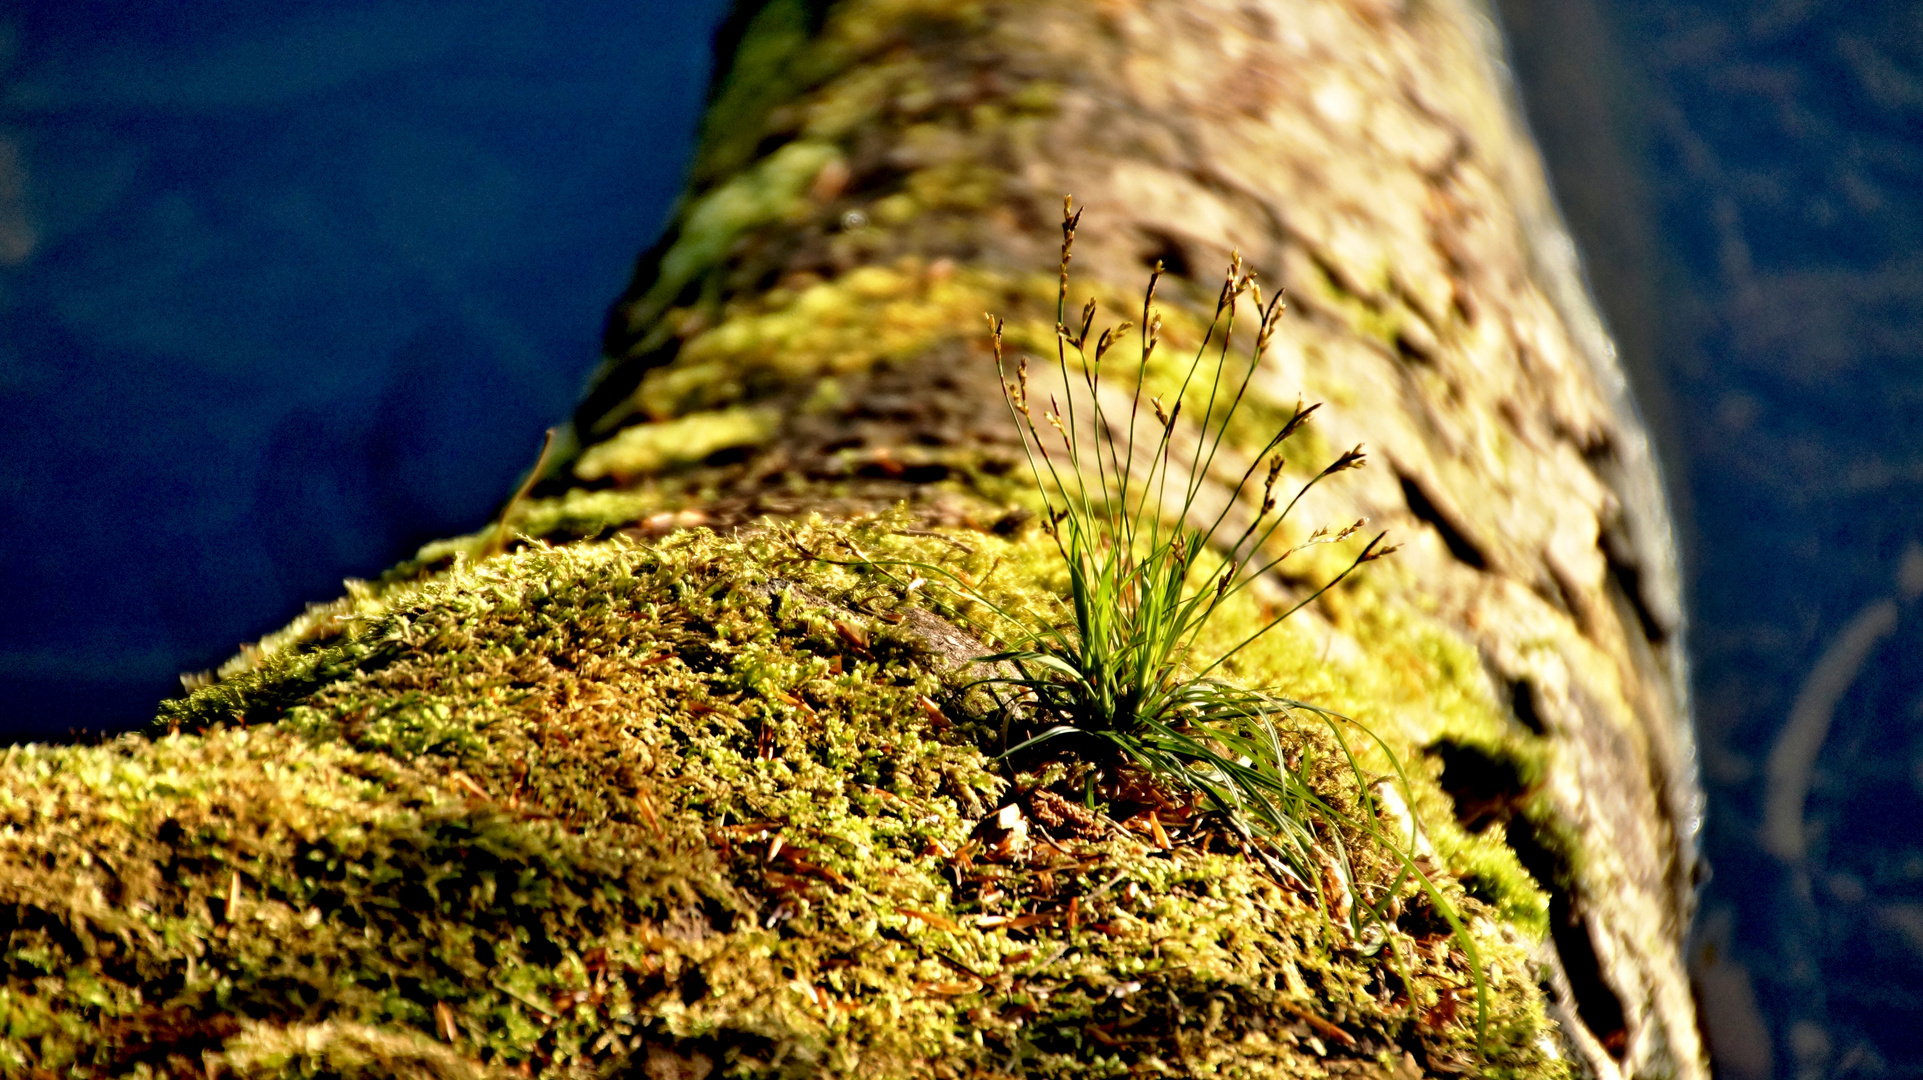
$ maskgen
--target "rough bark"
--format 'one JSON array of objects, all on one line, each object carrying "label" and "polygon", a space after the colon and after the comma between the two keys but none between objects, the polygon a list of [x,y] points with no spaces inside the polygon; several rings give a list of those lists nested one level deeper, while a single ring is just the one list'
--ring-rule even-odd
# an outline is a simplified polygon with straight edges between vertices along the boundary
[{"label": "rough bark", "polygon": [[1075,264],[1121,318],[1125,294],[1157,259],[1204,297],[1233,249],[1289,294],[1292,313],[1256,389],[1273,402],[1321,399],[1328,445],[1366,444],[1380,466],[1315,508],[1329,520],[1362,515],[1405,544],[1383,604],[1438,620],[1473,645],[1514,723],[1546,738],[1552,762],[1537,790],[1521,791],[1481,749],[1438,745],[1463,814],[1508,817],[1508,840],[1552,893],[1551,984],[1572,1042],[1595,1075],[1702,1075],[1703,1064],[1678,948],[1690,913],[1697,800],[1681,668],[1678,590],[1666,511],[1645,438],[1506,90],[1488,22],[1458,1],[973,4],[866,1],[833,6],[749,5],[730,26],[741,50],[720,74],[708,131],[680,217],[611,317],[607,362],[576,419],[583,451],[546,491],[575,482],[648,494],[655,513],[696,510],[716,524],[805,509],[881,507],[903,498],[937,521],[962,522],[1013,444],[974,322],[981,307],[1046,323],[1063,193],[1088,209]]}]

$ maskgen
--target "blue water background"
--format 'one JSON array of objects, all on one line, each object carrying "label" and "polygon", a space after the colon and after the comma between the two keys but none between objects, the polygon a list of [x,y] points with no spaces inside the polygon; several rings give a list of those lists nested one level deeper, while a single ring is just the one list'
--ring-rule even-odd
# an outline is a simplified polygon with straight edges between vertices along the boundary
[{"label": "blue water background", "polygon": [[[1802,0],[1501,0],[1525,100],[1607,312],[1664,449],[1685,539],[1697,727],[1709,812],[1703,843],[1711,871],[1690,957],[1722,1078],[1923,1077],[1923,523],[1923,5]],[[1769,763],[1800,700],[1803,714],[1828,721],[1806,793],[1772,778]],[[1759,844],[1772,796],[1801,808],[1807,855],[1786,861]],[[1837,649],[1855,626],[1874,626],[1886,604],[1896,617],[1859,657]]]},{"label": "blue water background", "polygon": [[541,430],[566,416],[597,356],[603,314],[677,196],[705,89],[721,0],[597,0],[569,5],[401,0],[386,3],[62,2],[0,7],[0,732],[13,735],[140,725],[180,673],[210,667],[309,603],[339,595],[341,578],[376,574],[423,540],[477,528],[538,450]]}]

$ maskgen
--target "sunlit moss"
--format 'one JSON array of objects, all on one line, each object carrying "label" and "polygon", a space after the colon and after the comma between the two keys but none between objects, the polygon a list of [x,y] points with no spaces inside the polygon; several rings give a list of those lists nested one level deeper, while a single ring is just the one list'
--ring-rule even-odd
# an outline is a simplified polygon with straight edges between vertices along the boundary
[{"label": "sunlit moss", "polygon": [[649,373],[635,394],[644,414],[672,418],[693,409],[716,409],[756,393],[804,383],[818,376],[860,372],[885,359],[905,360],[920,355],[938,341],[976,334],[982,310],[994,305],[1007,286],[995,275],[981,271],[931,267],[918,259],[905,259],[890,266],[864,266],[833,280],[816,282],[797,290],[780,290],[687,341],[672,364]]},{"label": "sunlit moss", "polygon": [[676,419],[627,427],[610,439],[587,448],[574,465],[575,477],[588,482],[606,477],[622,478],[659,471],[672,466],[695,462],[721,450],[757,446],[771,439],[778,427],[781,415],[773,409],[743,407],[689,415]]},{"label": "sunlit moss", "polygon": [[[1522,727],[1496,700],[1494,688],[1473,647],[1454,632],[1401,605],[1392,605],[1365,585],[1335,597],[1328,606],[1336,624],[1367,649],[1367,662],[1355,666],[1349,680],[1359,699],[1354,706],[1399,728],[1412,747],[1467,746],[1512,766],[1525,792],[1538,785],[1549,766],[1549,743]],[[1455,873],[1526,933],[1539,940],[1547,929],[1547,899],[1542,889],[1567,883],[1534,881],[1497,830],[1472,836],[1455,824],[1452,802],[1436,785],[1418,791],[1421,813],[1433,823],[1436,845]],[[1396,574],[1394,567],[1383,567],[1377,573]]]},{"label": "sunlit moss", "polygon": [[[604,1072],[668,1061],[728,1074],[960,1075],[975,1066],[1063,1076],[1119,1075],[1148,1057],[1187,1073],[1323,1075],[1327,1056],[1386,1071],[1407,1051],[1432,1067],[1556,1076],[1537,1044],[1544,1023],[1521,949],[1486,919],[1478,931],[1497,989],[1488,1062],[1474,1065],[1470,1021],[1454,1000],[1463,962],[1417,905],[1371,953],[1316,914],[1315,899],[1236,854],[1105,834],[998,860],[970,842],[975,824],[1008,798],[1008,779],[982,751],[987,732],[955,697],[959,673],[897,617],[915,603],[898,576],[812,557],[854,548],[873,558],[943,561],[1005,607],[1046,616],[1057,571],[1044,538],[902,536],[903,518],[718,537],[698,530],[642,546],[623,542],[534,548],[374,591],[257,653],[250,668],[167,708],[161,735],[89,747],[15,749],[0,766],[0,891],[14,916],[0,1056],[20,1067],[120,1075],[224,1066],[241,1075],[450,1075],[519,1069]],[[1297,645],[1276,644],[1277,666],[1306,664]]]},{"label": "sunlit moss", "polygon": [[685,286],[719,263],[735,239],[755,228],[775,223],[807,208],[805,196],[810,184],[840,152],[829,143],[802,141],[783,146],[745,171],[696,199],[681,219],[674,243],[661,256],[654,287],[628,314],[633,325],[642,326],[657,318]]}]

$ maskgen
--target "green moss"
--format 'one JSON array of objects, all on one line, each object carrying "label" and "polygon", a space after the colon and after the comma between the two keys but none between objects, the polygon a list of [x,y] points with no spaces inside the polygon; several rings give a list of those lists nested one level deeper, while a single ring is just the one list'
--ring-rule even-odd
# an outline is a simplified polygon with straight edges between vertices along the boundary
[{"label": "green moss", "polygon": [[[1411,753],[1448,744],[1470,748],[1513,769],[1522,793],[1535,789],[1550,766],[1548,742],[1525,729],[1495,699],[1494,689],[1473,647],[1455,633],[1419,613],[1383,602],[1386,591],[1369,588],[1365,585],[1337,596],[1329,606],[1337,622],[1368,649],[1368,662],[1351,670],[1346,689],[1330,688],[1333,695],[1353,699],[1357,715],[1398,719],[1403,746]],[[1536,941],[1547,932],[1547,899],[1543,888],[1563,886],[1565,882],[1537,882],[1523,867],[1498,827],[1475,835],[1457,825],[1453,802],[1433,783],[1419,790],[1418,812],[1431,824],[1431,836],[1442,858],[1476,895],[1492,904],[1508,922]],[[1439,774],[1441,763],[1430,759],[1424,769]],[[1393,567],[1377,566],[1375,574],[1395,574]]]},{"label": "green moss", "polygon": [[615,489],[595,491],[571,489],[556,499],[533,501],[522,507],[512,523],[515,529],[530,536],[572,539],[600,536],[607,529],[628,525],[666,509],[661,494],[651,490],[625,490]]},{"label": "green moss", "polygon": [[243,1079],[293,1076],[415,1080],[471,1080],[504,1075],[502,1070],[483,1067],[446,1045],[417,1033],[398,1033],[362,1025],[333,1022],[310,1025],[279,1025],[243,1022],[238,1033],[227,1040],[219,1055],[203,1059],[206,1066]]},{"label": "green moss", "polygon": [[805,53],[812,37],[809,4],[802,0],[770,0],[749,22],[708,109],[704,123],[700,156],[693,171],[696,184],[733,176],[752,160],[754,150],[766,127],[767,113],[797,93],[800,75],[794,62]]},{"label": "green moss", "polygon": [[[816,525],[726,540],[695,530],[643,547],[622,542],[527,550],[357,596],[268,645],[223,681],[167,708],[160,735],[87,748],[18,748],[0,766],[0,902],[11,912],[0,1057],[12,1067],[116,1075],[222,1066],[243,1075],[470,1075],[522,1067],[570,1074],[707,1062],[724,1074],[960,1075],[974,1068],[1069,1076],[1119,1075],[1146,1059],[1189,1073],[1320,1075],[1336,1059],[1386,1073],[1407,1051],[1434,1069],[1474,1068],[1460,957],[1417,899],[1382,942],[1353,942],[1315,912],[1327,898],[1274,880],[1236,852],[1181,838],[1170,851],[1112,833],[997,855],[972,830],[1009,796],[943,658],[899,619],[916,601],[876,570],[824,564],[803,553],[845,551],[947,562],[1004,604],[1046,612],[1054,603],[1045,541],[907,536],[889,517],[847,527]],[[1486,1073],[1554,1075],[1537,1044],[1544,1021],[1520,950],[1486,919],[1478,931],[1498,989]]]},{"label": "green moss", "polygon": [[761,445],[772,438],[779,426],[781,415],[773,409],[741,407],[691,415],[679,419],[627,427],[610,439],[587,448],[574,465],[574,476],[587,482],[609,477],[619,479],[658,471],[668,467],[698,461],[720,450]]},{"label": "green moss", "polygon": [[[726,538],[692,529],[652,542],[539,543],[487,559],[492,531],[430,545],[411,563],[308,613],[221,669],[219,680],[166,707],[153,734],[91,747],[15,748],[0,763],[0,911],[9,912],[0,1007],[0,1074],[380,1076],[629,1075],[1117,1076],[1142,1071],[1238,1076],[1445,1073],[1561,1078],[1527,959],[1544,900],[1495,830],[1464,833],[1420,748],[1449,739],[1540,768],[1541,752],[1496,706],[1472,649],[1363,580],[1318,604],[1324,624],[1285,627],[1236,659],[1236,676],[1353,715],[1383,740],[1358,742],[1365,768],[1407,795],[1450,896],[1468,916],[1493,988],[1486,1057],[1477,1057],[1469,974],[1444,922],[1364,830],[1340,836],[1357,871],[1350,882],[1278,880],[1206,821],[1130,819],[1013,844],[981,823],[1063,777],[1009,774],[967,661],[1001,642],[987,605],[883,572],[891,558],[941,564],[1005,611],[1058,620],[1064,570],[1044,536],[934,535],[894,514],[842,524],[762,525]],[[853,0],[811,28],[812,4],[773,0],[754,19],[714,101],[693,187],[653,278],[623,308],[635,378],[567,453],[577,478],[638,480],[632,490],[572,492],[511,507],[512,531],[567,541],[701,506],[703,456],[772,439],[781,408],[835,409],[866,370],[977,338],[983,309],[1008,314],[1010,341],[1042,358],[1054,355],[1054,275],[993,273],[899,254],[965,249],[1006,179],[982,147],[1019,138],[1060,92],[1040,81],[962,110],[943,105],[902,34],[983,17],[947,0]],[[869,227],[837,232],[834,176],[858,131],[893,124],[916,164],[868,203]],[[1323,797],[1350,812],[1363,803],[1328,731],[1310,724],[1286,737]],[[759,281],[790,239],[818,246],[841,271],[827,281],[796,274],[751,300],[723,280]],[[1172,303],[1148,391],[1174,396],[1173,363],[1198,344],[1204,323]],[[1284,597],[1241,595],[1200,651],[1218,650]],[[1254,401],[1229,443],[1250,450],[1275,429],[1293,402]],[[982,473],[973,490],[1000,510],[1034,496],[1024,476]],[[1394,915],[1361,941],[1327,912],[1358,897]],[[982,639],[944,646],[917,629],[933,617]],[[1113,318],[1136,317],[1139,295],[1096,287]],[[1339,552],[1316,548],[1295,569],[1325,578]],[[1329,283],[1365,319],[1386,317]],[[1329,455],[1297,446],[1305,469]]]},{"label": "green moss", "polygon": [[812,98],[799,126],[812,138],[836,140],[882,109],[895,82],[893,66],[875,55],[900,39],[905,29],[944,24],[971,24],[985,17],[978,5],[939,0],[865,0],[837,5],[819,28],[814,27],[813,5],[803,0],[770,0],[750,21],[707,114],[700,155],[693,174],[697,186],[734,175],[751,162],[763,137],[797,127],[795,121],[775,119],[778,110],[806,95]]},{"label": "green moss", "polygon": [[930,269],[922,260],[907,258],[887,266],[864,266],[835,279],[770,293],[688,340],[671,364],[648,373],[635,395],[643,413],[658,418],[680,416],[691,410],[722,408],[737,401],[808,383],[819,376],[860,372],[883,360],[905,360],[921,355],[938,342],[973,333],[984,309],[993,306],[1008,287],[999,276],[979,270]]},{"label": "green moss", "polygon": [[[973,246],[974,215],[1004,193],[1006,170],[981,164],[998,158],[991,146],[1053,103],[1048,89],[1018,92],[1008,106],[978,102],[965,110],[945,103],[933,89],[942,82],[903,41],[948,37],[959,41],[985,16],[975,5],[929,0],[869,0],[835,5],[825,16],[801,0],[775,0],[755,14],[714,99],[693,181],[657,260],[621,305],[614,321],[619,342],[596,376],[597,385],[622,384],[619,400],[595,400],[594,416],[584,418],[584,441],[603,439],[640,412],[656,421],[689,409],[715,408],[744,396],[737,373],[710,359],[674,363],[684,386],[657,374],[649,396],[628,395],[629,382],[687,349],[730,352],[743,344],[724,340],[731,334],[792,333],[768,322],[780,313],[758,305],[743,313],[722,301],[740,285],[729,276],[744,269],[751,279],[776,268],[765,261],[792,244],[828,253],[832,265],[891,264],[904,251],[956,250]],[[841,198],[851,159],[860,160],[857,134],[897,126],[903,150],[916,163],[882,190]],[[864,213],[871,227],[842,230],[842,215]],[[696,405],[686,400],[710,390],[722,401]],[[950,325],[972,326],[978,306]],[[809,303],[836,301],[836,296],[802,296]]]},{"label": "green moss", "polygon": [[[1537,883],[1518,862],[1514,849],[1508,844],[1506,824],[1494,824],[1478,834],[1449,830],[1438,847],[1445,861],[1470,892],[1493,907],[1498,917],[1534,942],[1541,942],[1549,932],[1549,902],[1541,884]],[[1550,882],[1549,886],[1564,887],[1567,883]]]},{"label": "green moss", "polygon": [[806,191],[828,163],[837,160],[840,152],[830,143],[799,141],[787,144],[714,189],[694,200],[683,214],[673,242],[659,260],[656,279],[646,295],[628,310],[629,326],[639,329],[653,323],[683,289],[720,263],[732,244],[748,231],[780,222],[807,209]]},{"label": "green moss", "polygon": [[[815,208],[806,196],[814,181],[843,158],[840,142],[914,88],[915,68],[910,60],[891,62],[876,56],[910,28],[973,23],[983,16],[969,5],[911,0],[877,0],[839,5],[817,31],[806,0],[772,0],[751,19],[707,114],[701,151],[693,172],[694,195],[678,214],[672,242],[662,254],[648,292],[627,307],[629,329],[645,334],[684,290],[721,264],[736,240],[754,230],[804,217]],[[1000,174],[958,162],[951,162],[933,183],[934,205],[977,206],[999,187]],[[757,161],[756,154],[770,136],[790,139]],[[914,182],[928,188],[936,172]],[[660,344],[644,335],[644,349]]]}]

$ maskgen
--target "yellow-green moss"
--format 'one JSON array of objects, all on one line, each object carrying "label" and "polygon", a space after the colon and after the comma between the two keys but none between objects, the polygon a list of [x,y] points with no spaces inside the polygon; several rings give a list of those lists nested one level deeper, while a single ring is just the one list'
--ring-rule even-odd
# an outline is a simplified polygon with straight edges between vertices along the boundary
[{"label": "yellow-green moss", "polygon": [[674,243],[660,257],[655,284],[628,314],[632,326],[639,328],[653,322],[684,287],[720,262],[734,241],[750,230],[772,224],[805,210],[808,186],[839,153],[830,143],[802,141],[789,143],[721,185],[696,199],[680,219]]},{"label": "yellow-green moss", "polygon": [[802,74],[794,62],[807,51],[811,38],[809,6],[804,0],[770,0],[749,22],[708,109],[704,123],[701,152],[693,174],[697,183],[733,175],[750,162],[764,130],[767,113],[800,90]]},{"label": "yellow-green moss", "polygon": [[1338,280],[1320,263],[1311,263],[1304,278],[1316,303],[1337,313],[1362,337],[1375,340],[1391,350],[1395,350],[1405,320],[1414,316],[1386,299],[1391,293],[1392,273],[1387,265],[1376,266],[1373,280],[1360,287],[1376,290],[1373,296],[1360,295],[1346,283]]},{"label": "yellow-green moss", "polygon": [[[726,1075],[1122,1075],[1144,1060],[1184,1073],[1321,1075],[1337,1060],[1386,1076],[1409,1054],[1432,1069],[1559,1076],[1540,1046],[1545,1023],[1520,947],[1484,915],[1474,922],[1496,987],[1487,1062],[1475,1062],[1462,958],[1417,898],[1383,942],[1356,942],[1316,913],[1317,898],[1276,881],[1239,854],[1101,836],[998,860],[970,840],[975,823],[1001,803],[1007,779],[979,748],[986,734],[956,702],[950,665],[897,619],[915,601],[873,568],[824,564],[805,554],[844,551],[947,562],[1006,605],[1046,613],[1056,569],[1041,538],[903,536],[900,518],[721,538],[696,530],[658,542],[536,547],[358,597],[309,620],[164,714],[161,734],[84,748],[19,748],[0,764],[0,909],[10,911],[0,1068],[111,1075],[230,1069],[242,1075],[474,1075],[523,1067],[569,1075],[708,1064]],[[1362,850],[1359,865],[1386,876],[1389,862]]]},{"label": "yellow-green moss", "polygon": [[919,24],[970,24],[984,17],[979,5],[932,0],[866,0],[838,5],[824,26],[815,28],[807,0],[770,0],[749,22],[707,115],[694,176],[697,185],[734,174],[752,161],[759,142],[775,128],[790,128],[794,124],[771,123],[771,114],[810,91],[820,91],[804,114],[805,131],[812,137],[835,140],[881,109],[893,78],[877,77],[876,72],[892,74],[891,65],[875,56],[906,28]]},{"label": "yellow-green moss", "polygon": [[517,509],[511,523],[513,529],[535,537],[595,537],[607,529],[637,522],[666,508],[661,493],[650,489],[589,491],[582,489],[571,489],[555,499],[532,501]]},{"label": "yellow-green moss", "polygon": [[[1016,91],[1006,105],[977,101],[965,109],[944,103],[925,59],[898,46],[909,39],[941,34],[961,38],[985,17],[976,5],[924,0],[866,0],[836,5],[825,17],[801,0],[773,0],[751,18],[710,110],[691,186],[652,269],[616,310],[617,345],[596,376],[597,384],[622,383],[619,400],[595,400],[594,416],[582,417],[586,442],[605,437],[639,411],[656,420],[692,409],[719,407],[695,402],[709,392],[727,402],[742,398],[741,373],[700,355],[674,363],[674,378],[654,374],[647,394],[627,395],[629,364],[638,375],[685,351],[729,354],[798,331],[765,303],[746,313],[724,307],[723,299],[741,292],[728,276],[768,254],[743,239],[778,237],[828,255],[827,264],[842,268],[889,261],[906,250],[951,250],[972,246],[973,216],[1005,193],[1006,169],[990,165],[993,145],[1053,107],[1053,91],[1046,86]],[[843,198],[851,161],[861,159],[859,133],[895,125],[908,165],[882,189]],[[869,266],[801,297],[801,309],[787,313],[791,323],[815,303],[839,312],[850,294],[874,286],[860,276],[891,266]],[[899,350],[886,343],[876,348],[857,337],[853,348],[829,351],[842,370]],[[941,296],[926,296],[920,310],[898,312],[911,328],[921,316],[953,316]],[[949,328],[971,326],[983,305],[965,306]],[[959,299],[975,282],[964,276],[938,292]],[[890,233],[913,228],[915,242]],[[780,268],[756,264],[756,274]]]},{"label": "yellow-green moss", "polygon": [[768,408],[741,407],[691,415],[677,419],[631,426],[584,451],[574,466],[575,477],[588,482],[612,476],[618,479],[659,471],[672,466],[699,461],[716,452],[727,449],[758,446],[773,437],[780,423],[780,413]]},{"label": "yellow-green moss", "polygon": [[[1367,649],[1368,662],[1350,671],[1347,690],[1331,687],[1331,694],[1356,698],[1351,707],[1398,727],[1412,749],[1450,744],[1474,749],[1513,768],[1526,793],[1539,783],[1549,767],[1547,741],[1524,728],[1495,700],[1494,689],[1471,644],[1419,613],[1383,602],[1383,594],[1365,583],[1333,597],[1328,606],[1337,624]],[[1432,784],[1421,790],[1419,812],[1433,824],[1433,838],[1451,870],[1514,925],[1537,941],[1547,932],[1547,898],[1542,889],[1566,883],[1535,881],[1520,863],[1498,827],[1475,835],[1456,825],[1450,799]],[[1376,565],[1375,574],[1398,573],[1393,566]],[[1440,762],[1427,761],[1423,767],[1439,773]]]},{"label": "yellow-green moss", "polygon": [[[878,0],[842,5],[816,34],[808,5],[800,0],[772,0],[751,19],[707,115],[701,152],[694,168],[695,195],[677,216],[673,241],[661,256],[652,285],[626,312],[630,327],[641,331],[655,323],[684,288],[721,263],[734,242],[749,231],[806,215],[813,207],[806,197],[812,184],[843,157],[839,141],[881,112],[892,99],[913,94],[915,75],[911,65],[871,57],[906,27],[919,23],[968,23],[982,17],[969,6],[913,0]],[[999,187],[999,173],[953,161],[915,181],[925,206],[978,206]],[[761,143],[771,136],[791,138],[756,161]],[[791,116],[775,120],[778,108]]]},{"label": "yellow-green moss", "polygon": [[904,259],[890,266],[864,266],[831,281],[816,282],[799,289],[778,289],[760,298],[751,309],[730,312],[721,323],[695,336],[682,347],[673,364],[648,373],[635,395],[643,413],[658,418],[680,416],[693,409],[716,409],[753,395],[808,382],[818,376],[859,372],[884,359],[904,360],[920,355],[937,342],[976,333],[983,309],[994,306],[1007,287],[997,275],[977,270],[931,269],[920,259]]}]

